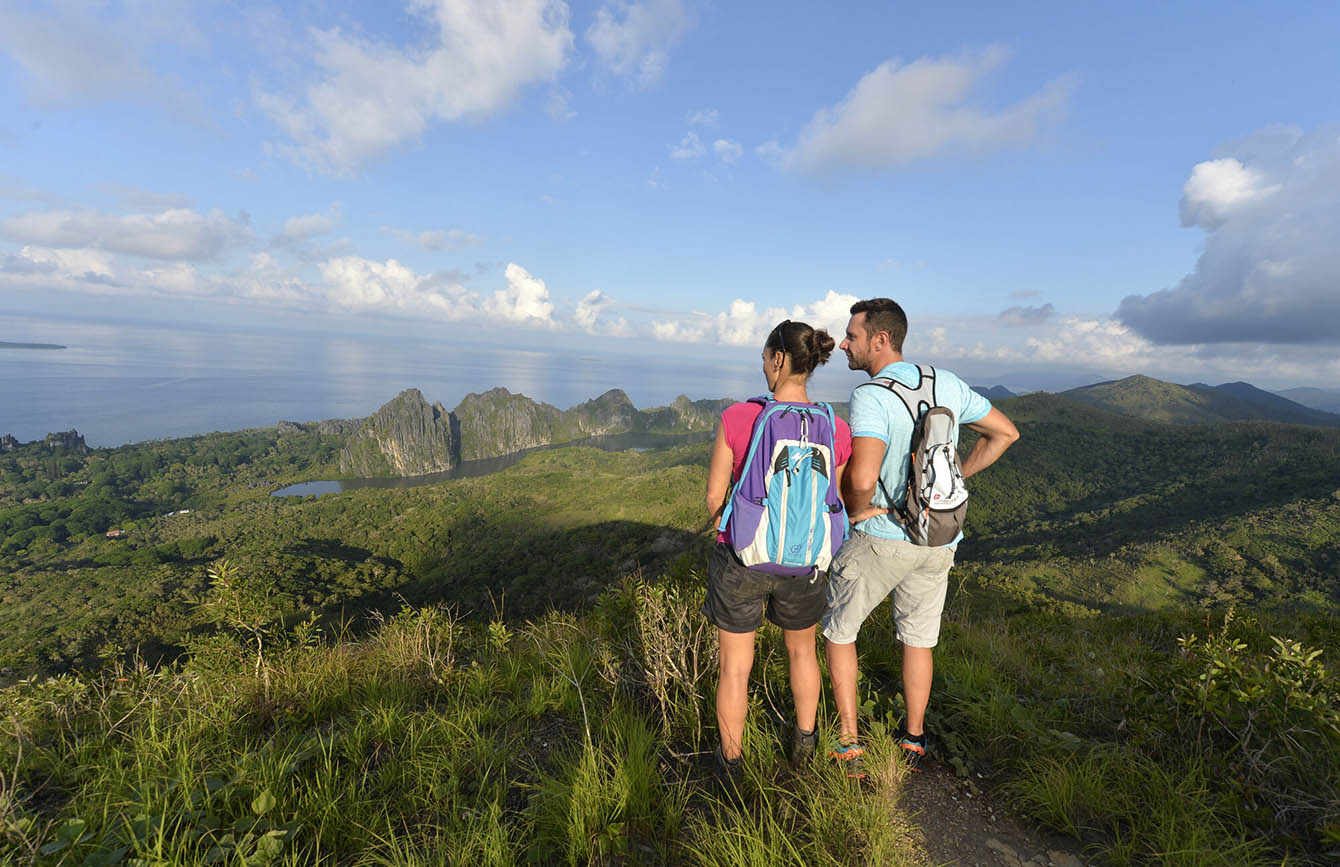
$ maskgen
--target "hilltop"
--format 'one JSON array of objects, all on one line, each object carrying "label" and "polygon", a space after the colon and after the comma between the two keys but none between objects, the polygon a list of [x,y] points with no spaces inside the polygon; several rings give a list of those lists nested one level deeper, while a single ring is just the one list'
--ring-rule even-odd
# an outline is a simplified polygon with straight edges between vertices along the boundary
[{"label": "hilltop", "polygon": [[1340,415],[1320,411],[1243,382],[1236,382],[1213,386],[1200,383],[1184,386],[1166,382],[1142,375],[1135,375],[1127,378],[1069,390],[1061,393],[1062,397],[1130,416],[1155,421],[1185,424],[1208,424],[1226,421],[1261,420],[1298,424],[1340,427]]}]

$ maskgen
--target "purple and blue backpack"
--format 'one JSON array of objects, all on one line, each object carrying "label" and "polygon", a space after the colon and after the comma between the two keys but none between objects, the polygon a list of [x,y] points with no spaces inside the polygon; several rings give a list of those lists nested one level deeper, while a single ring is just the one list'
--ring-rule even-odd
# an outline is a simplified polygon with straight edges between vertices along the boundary
[{"label": "purple and blue backpack", "polygon": [[834,461],[836,425],[831,407],[825,403],[813,404],[778,402],[767,396],[749,399],[763,407],[754,425],[750,446],[738,479],[726,503],[718,530],[724,531],[741,562],[747,567],[779,575],[812,575],[827,568],[848,533],[848,520],[839,496]]}]

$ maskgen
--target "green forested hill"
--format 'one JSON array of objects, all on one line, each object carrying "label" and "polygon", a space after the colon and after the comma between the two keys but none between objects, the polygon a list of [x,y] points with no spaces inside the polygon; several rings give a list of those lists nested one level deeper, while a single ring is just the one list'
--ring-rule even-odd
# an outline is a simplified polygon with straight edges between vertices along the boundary
[{"label": "green forested hill", "polygon": [[1155,421],[1190,424],[1212,424],[1227,421],[1255,420],[1336,427],[1340,425],[1340,416],[1309,407],[1242,382],[1211,386],[1199,383],[1188,386],[1173,384],[1140,374],[1123,379],[1074,389],[1061,393],[1066,398],[1133,417]]},{"label": "green forested hill", "polygon": [[1004,460],[972,483],[974,495],[961,561],[974,563],[983,575],[1007,576],[1048,595],[1098,607],[1111,604],[1154,609],[1172,604],[1247,603],[1257,606],[1298,606],[1340,611],[1340,430],[1259,422],[1240,422],[1193,428],[1142,421],[1088,408],[1056,396],[1037,394],[999,403],[1024,434]]}]

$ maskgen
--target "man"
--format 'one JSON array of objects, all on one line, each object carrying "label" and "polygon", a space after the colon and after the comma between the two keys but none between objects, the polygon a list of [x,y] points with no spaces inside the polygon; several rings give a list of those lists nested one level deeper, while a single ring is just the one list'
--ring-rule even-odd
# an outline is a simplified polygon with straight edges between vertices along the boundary
[{"label": "man", "polygon": [[[857,730],[857,631],[871,612],[890,594],[898,637],[903,646],[902,676],[906,715],[899,746],[913,771],[926,753],[924,722],[933,673],[932,648],[936,645],[950,570],[959,537],[941,548],[912,545],[892,509],[903,504],[907,483],[914,420],[903,401],[886,387],[871,385],[854,389],[849,410],[854,449],[842,480],[842,492],[854,530],[831,565],[827,609],[821,624],[840,723],[840,736],[831,756],[847,765],[849,775],[860,777],[859,758],[863,753]],[[850,368],[917,388],[921,375],[916,365],[903,361],[902,350],[908,323],[902,307],[887,297],[856,302],[840,348],[846,353]],[[935,369],[935,400],[953,411],[958,422],[981,435],[962,464],[963,477],[969,477],[994,463],[1020,435],[1008,418],[949,371]]]}]

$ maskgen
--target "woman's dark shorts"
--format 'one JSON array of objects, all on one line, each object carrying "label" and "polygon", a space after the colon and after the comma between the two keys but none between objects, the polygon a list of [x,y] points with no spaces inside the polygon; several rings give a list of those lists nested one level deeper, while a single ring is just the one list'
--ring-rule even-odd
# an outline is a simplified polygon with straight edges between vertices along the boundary
[{"label": "woman's dark shorts", "polygon": [[742,564],[729,544],[718,542],[709,558],[707,593],[702,612],[712,624],[727,632],[744,633],[755,631],[761,626],[765,604],[767,620],[786,630],[804,630],[817,624],[826,609],[825,581],[807,576],[779,576],[751,569]]}]

